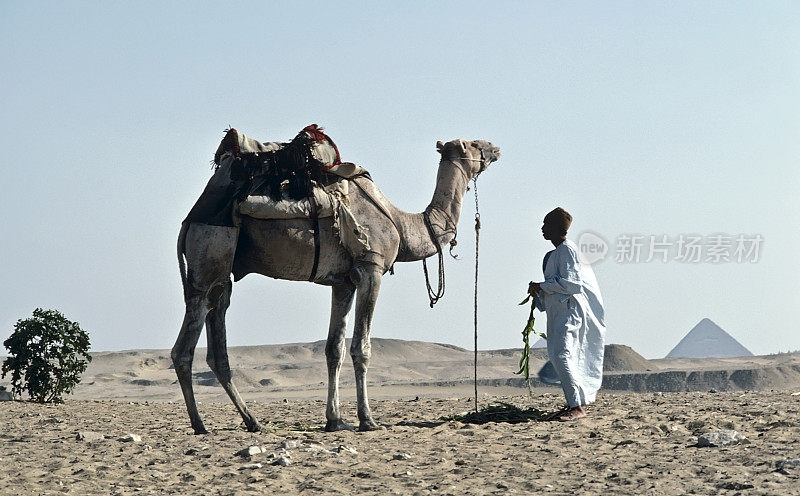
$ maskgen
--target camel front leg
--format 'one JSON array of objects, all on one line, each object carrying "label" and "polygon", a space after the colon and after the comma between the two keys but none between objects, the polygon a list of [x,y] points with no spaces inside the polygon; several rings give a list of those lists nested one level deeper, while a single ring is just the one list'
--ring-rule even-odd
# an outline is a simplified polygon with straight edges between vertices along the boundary
[{"label": "camel front leg", "polygon": [[356,288],[353,284],[348,282],[334,285],[332,289],[332,298],[329,331],[325,349],[328,372],[328,391],[326,413],[326,431],[353,430],[353,427],[342,420],[339,403],[339,378],[341,367],[344,357],[345,337],[347,317],[352,307]]},{"label": "camel front leg", "polygon": [[371,270],[363,270],[357,284],[356,309],[356,316],[353,336],[350,351],[354,366],[355,372],[359,426],[358,430],[365,431],[383,429],[372,418],[368,400],[366,380],[366,375],[371,355],[370,330],[373,315],[380,288],[382,274],[375,265]]},{"label": "camel front leg", "polygon": [[193,391],[192,380],[192,365],[195,348],[202,330],[204,318],[208,310],[201,295],[196,295],[186,300],[186,307],[184,319],[179,335],[171,352],[171,356],[184,398],[191,424],[196,434],[207,434],[208,432],[204,426],[198,411]]},{"label": "camel front leg", "polygon": [[240,395],[232,380],[232,373],[230,367],[227,348],[225,318],[226,312],[230,304],[230,297],[232,289],[232,284],[229,279],[224,286],[221,294],[213,309],[209,313],[206,319],[206,331],[208,344],[207,357],[207,363],[241,415],[249,432],[257,432],[262,429],[255,416],[250,413]]}]

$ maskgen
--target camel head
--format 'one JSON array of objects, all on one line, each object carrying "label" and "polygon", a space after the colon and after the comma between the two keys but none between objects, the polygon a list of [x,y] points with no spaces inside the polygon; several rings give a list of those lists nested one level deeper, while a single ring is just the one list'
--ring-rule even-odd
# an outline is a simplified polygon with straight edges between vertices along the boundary
[{"label": "camel head", "polygon": [[487,140],[478,140],[468,141],[461,139],[457,139],[444,143],[441,141],[437,141],[437,150],[441,155],[443,160],[458,162],[470,179],[476,176],[487,168],[489,164],[497,160],[500,155],[500,150]]}]

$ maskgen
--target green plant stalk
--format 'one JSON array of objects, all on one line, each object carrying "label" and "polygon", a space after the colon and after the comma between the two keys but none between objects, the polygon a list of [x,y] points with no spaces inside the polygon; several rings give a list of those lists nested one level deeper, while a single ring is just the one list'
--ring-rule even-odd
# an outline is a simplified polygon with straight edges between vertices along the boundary
[{"label": "green plant stalk", "polygon": [[[519,362],[519,370],[514,374],[523,374],[527,385],[529,396],[533,397],[533,393],[530,380],[530,335],[533,334],[546,339],[546,334],[535,331],[534,326],[535,320],[534,311],[536,308],[535,297],[531,303],[531,307],[528,320],[525,327],[522,332],[523,346],[522,355]],[[532,298],[529,294],[519,305],[524,305]]]}]

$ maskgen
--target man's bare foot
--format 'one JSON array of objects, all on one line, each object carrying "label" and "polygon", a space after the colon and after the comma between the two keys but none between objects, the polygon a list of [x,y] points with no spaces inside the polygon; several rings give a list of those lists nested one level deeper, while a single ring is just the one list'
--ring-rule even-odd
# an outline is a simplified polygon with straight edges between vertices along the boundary
[{"label": "man's bare foot", "polygon": [[576,420],[587,416],[585,411],[582,406],[578,406],[568,410],[563,414],[557,418],[558,421],[563,422],[567,422]]},{"label": "man's bare foot", "polygon": [[565,406],[560,409],[554,412],[553,412],[546,416],[544,418],[545,421],[551,421],[558,420],[559,417],[569,411],[570,408],[567,406]]}]

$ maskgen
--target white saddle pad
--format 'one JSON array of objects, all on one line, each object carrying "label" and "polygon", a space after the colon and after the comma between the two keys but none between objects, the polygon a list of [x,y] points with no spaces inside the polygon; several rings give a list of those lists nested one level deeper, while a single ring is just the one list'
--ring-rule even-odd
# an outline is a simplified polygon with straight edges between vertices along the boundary
[{"label": "white saddle pad", "polygon": [[[268,196],[249,196],[239,204],[239,214],[261,219],[281,219],[310,218],[312,214],[311,202],[306,198],[299,200],[283,199],[276,201]],[[325,188],[315,185],[313,189],[314,198],[319,208],[318,217],[330,217],[334,215],[335,201],[333,197],[334,194],[341,197],[346,197],[348,190],[348,181],[341,181]]]},{"label": "white saddle pad", "polygon": [[[316,185],[313,190],[314,197],[319,207],[318,217],[334,217],[334,231],[342,244],[353,257],[358,257],[370,251],[369,234],[367,228],[360,225],[348,207],[347,200],[349,189],[349,181],[343,180],[324,188]],[[311,206],[308,198],[297,201],[284,199],[276,201],[267,196],[249,196],[239,204],[238,210],[241,215],[262,219],[286,219],[311,218]]]}]

